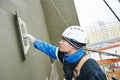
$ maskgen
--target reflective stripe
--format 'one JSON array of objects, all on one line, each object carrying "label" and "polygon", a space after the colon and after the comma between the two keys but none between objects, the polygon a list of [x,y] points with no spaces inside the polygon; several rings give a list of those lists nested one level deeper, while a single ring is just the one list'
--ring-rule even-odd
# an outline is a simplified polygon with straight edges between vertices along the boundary
[{"label": "reflective stripe", "polygon": [[57,60],[59,60],[58,56],[58,52],[59,48],[57,46],[56,50],[55,55],[56,53]]}]

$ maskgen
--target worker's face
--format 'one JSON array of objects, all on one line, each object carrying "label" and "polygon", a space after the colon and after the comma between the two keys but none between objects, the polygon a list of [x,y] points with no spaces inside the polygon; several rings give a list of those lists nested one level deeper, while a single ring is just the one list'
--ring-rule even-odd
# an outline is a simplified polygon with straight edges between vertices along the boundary
[{"label": "worker's face", "polygon": [[64,39],[62,39],[59,43],[60,50],[61,52],[65,52],[69,54],[73,53],[73,51],[75,48],[71,45]]}]

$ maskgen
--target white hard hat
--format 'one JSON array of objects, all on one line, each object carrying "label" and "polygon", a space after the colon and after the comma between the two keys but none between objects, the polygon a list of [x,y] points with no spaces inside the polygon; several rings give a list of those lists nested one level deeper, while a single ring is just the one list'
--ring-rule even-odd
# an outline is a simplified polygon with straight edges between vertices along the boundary
[{"label": "white hard hat", "polygon": [[66,29],[65,30],[62,34],[63,39],[64,38],[71,44],[75,47],[78,48],[80,48],[79,43],[81,44],[85,44],[86,46],[87,42],[87,37],[85,31],[84,33],[84,29],[83,31],[80,26],[71,26]]}]

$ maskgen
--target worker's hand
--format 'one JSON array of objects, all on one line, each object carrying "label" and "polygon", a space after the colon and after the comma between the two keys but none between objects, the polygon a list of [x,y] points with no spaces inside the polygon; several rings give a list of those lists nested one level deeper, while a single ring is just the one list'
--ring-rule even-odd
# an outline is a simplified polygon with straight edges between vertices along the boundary
[{"label": "worker's hand", "polygon": [[30,42],[35,43],[33,42],[37,39],[30,34],[24,34],[23,37],[24,39],[28,39]]}]

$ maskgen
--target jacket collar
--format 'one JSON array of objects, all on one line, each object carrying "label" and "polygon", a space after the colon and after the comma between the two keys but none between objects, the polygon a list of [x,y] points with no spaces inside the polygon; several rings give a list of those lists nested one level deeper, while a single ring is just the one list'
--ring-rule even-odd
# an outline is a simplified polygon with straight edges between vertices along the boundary
[{"label": "jacket collar", "polygon": [[67,62],[71,63],[75,62],[81,58],[84,54],[84,50],[81,48],[79,49],[77,49],[79,50],[74,53],[70,55],[64,54],[64,58]]}]

